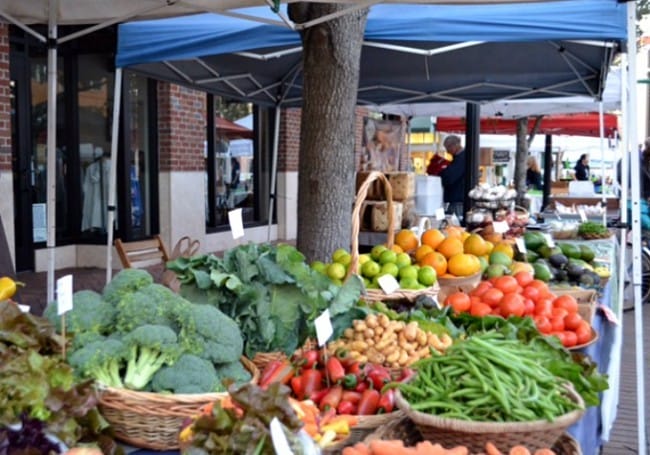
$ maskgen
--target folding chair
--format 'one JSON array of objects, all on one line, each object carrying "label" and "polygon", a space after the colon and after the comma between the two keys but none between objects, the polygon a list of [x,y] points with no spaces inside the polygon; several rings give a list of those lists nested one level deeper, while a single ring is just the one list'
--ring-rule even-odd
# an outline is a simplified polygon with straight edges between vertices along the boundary
[{"label": "folding chair", "polygon": [[166,248],[159,235],[155,235],[152,239],[129,242],[124,242],[117,238],[114,243],[122,264],[126,268],[145,268],[153,265],[160,264],[164,266],[169,259],[169,255]]}]

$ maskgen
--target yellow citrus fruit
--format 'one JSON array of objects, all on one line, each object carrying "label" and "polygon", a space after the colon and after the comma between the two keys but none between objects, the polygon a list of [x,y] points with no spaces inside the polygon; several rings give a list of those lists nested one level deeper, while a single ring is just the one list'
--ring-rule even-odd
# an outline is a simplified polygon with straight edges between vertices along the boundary
[{"label": "yellow citrus fruit", "polygon": [[481,270],[481,264],[479,260],[475,255],[469,254],[458,254],[451,257],[448,261],[448,269],[449,273],[460,277],[473,275]]},{"label": "yellow citrus fruit", "polygon": [[419,246],[419,241],[416,234],[412,231],[408,229],[401,229],[395,236],[394,243],[402,248],[403,252],[410,252],[415,250]]},{"label": "yellow citrus fruit", "polygon": [[434,249],[430,246],[426,244],[424,244],[419,246],[416,250],[414,254],[415,260],[419,263],[423,257],[430,253],[434,251]]},{"label": "yellow citrus fruit", "polygon": [[398,254],[401,253],[405,252],[404,251],[402,247],[396,244],[393,244],[390,249],[394,252]]},{"label": "yellow citrus fruit", "polygon": [[463,234],[464,230],[462,227],[456,226],[447,226],[445,229],[445,233],[447,237],[454,237],[460,239],[461,239]]},{"label": "yellow citrus fruit", "polygon": [[446,259],[448,259],[455,255],[463,253],[463,243],[460,238],[456,237],[446,237],[440,244],[436,250],[444,255]]},{"label": "yellow citrus fruit", "polygon": [[500,242],[496,244],[492,250],[492,252],[500,252],[505,254],[511,259],[513,259],[514,255],[514,250],[511,244],[509,243],[504,242]]},{"label": "yellow citrus fruit", "polygon": [[428,229],[422,234],[421,239],[421,244],[430,246],[435,251],[439,245],[445,239],[445,235],[441,231],[437,229]]},{"label": "yellow citrus fruit", "polygon": [[463,240],[463,242],[472,234],[466,231],[463,231],[461,234],[461,240]]},{"label": "yellow citrus fruit", "polygon": [[463,244],[464,249],[464,253],[472,254],[477,256],[481,256],[485,254],[487,247],[485,240],[478,234],[472,233],[466,238]]},{"label": "yellow citrus fruit", "polygon": [[426,266],[431,266],[436,272],[437,276],[441,276],[445,274],[447,270],[447,261],[443,254],[434,251],[426,255],[420,260],[419,265],[423,267]]},{"label": "yellow citrus fruit", "polygon": [[494,247],[494,244],[491,242],[487,240],[485,242],[486,248],[484,255],[489,255],[492,251]]}]

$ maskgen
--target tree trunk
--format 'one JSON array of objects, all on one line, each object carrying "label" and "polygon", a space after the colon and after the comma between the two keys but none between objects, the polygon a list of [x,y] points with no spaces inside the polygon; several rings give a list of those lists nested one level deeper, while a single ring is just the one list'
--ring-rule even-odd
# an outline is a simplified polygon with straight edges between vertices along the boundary
[{"label": "tree trunk", "polygon": [[[301,124],[299,163],[298,216],[297,248],[310,260],[328,260],[332,252],[339,247],[350,249],[351,214],[355,187],[354,179],[355,173],[355,114],[362,42],[368,10],[364,9],[313,26],[301,31],[303,47],[303,100]],[[291,3],[289,7],[289,17],[296,22],[305,22],[343,9],[344,5],[320,3]]]},{"label": "tree trunk", "polygon": [[527,166],[526,164],[528,153],[527,132],[528,134],[528,117],[517,118],[516,135],[516,146],[515,169],[514,176],[515,188],[517,192],[516,204],[520,206],[526,206],[525,202],[526,186],[526,174]]}]

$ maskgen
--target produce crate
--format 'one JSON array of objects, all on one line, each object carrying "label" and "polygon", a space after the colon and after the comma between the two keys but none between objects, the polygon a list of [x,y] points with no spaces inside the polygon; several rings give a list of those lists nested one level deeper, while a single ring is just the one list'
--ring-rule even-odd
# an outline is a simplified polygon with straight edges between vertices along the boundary
[{"label": "produce crate", "polygon": [[[99,392],[99,410],[110,424],[115,434],[115,438],[139,448],[159,450],[171,450],[180,448],[178,437],[183,421],[197,414],[202,406],[211,403],[224,397],[227,393],[185,394],[166,394],[137,391],[107,387]],[[248,359],[242,356],[241,361],[244,366],[252,375],[250,382],[255,384],[259,379],[259,369]]]},{"label": "produce crate", "polygon": [[[415,173],[411,172],[386,172],[384,174],[391,185],[392,193],[392,197],[394,201],[402,201],[414,197],[416,188],[415,181]],[[381,182],[374,182],[368,187],[366,200],[386,200],[386,195],[385,190],[382,186]],[[358,191],[371,173],[377,171],[362,171],[357,173],[356,178],[356,190]]]},{"label": "produce crate", "polygon": [[[351,256],[351,261],[347,272],[346,279],[353,274],[357,274],[359,265],[359,236],[361,221],[360,213],[366,200],[368,190],[376,181],[380,181],[384,186],[386,197],[387,217],[387,245],[389,249],[393,246],[395,225],[392,218],[394,202],[392,196],[392,188],[386,176],[382,172],[374,171],[369,174],[357,193],[352,213]],[[418,296],[424,295],[435,298],[439,289],[437,282],[435,285],[425,289],[419,290],[412,290],[400,289],[390,294],[386,294],[380,289],[367,289],[362,298],[366,302],[385,301],[393,301],[406,300],[410,302],[414,301]]]},{"label": "produce crate", "polygon": [[578,301],[578,312],[582,318],[591,324],[593,320],[598,302],[597,299],[598,294],[596,290],[579,288],[579,287],[568,288],[550,287],[550,291],[557,296],[564,295],[571,295]]},{"label": "produce crate", "polygon": [[400,393],[396,393],[396,403],[414,423],[422,435],[423,439],[449,447],[461,445],[467,446],[471,453],[479,453],[484,451],[486,442],[490,441],[500,448],[510,447],[521,444],[527,447],[532,451],[552,446],[557,442],[567,429],[581,418],[584,413],[584,403],[581,397],[573,389],[569,389],[571,398],[580,405],[580,409],[572,411],[557,418],[553,421],[542,420],[523,422],[478,422],[440,417],[416,411],[412,409]]}]

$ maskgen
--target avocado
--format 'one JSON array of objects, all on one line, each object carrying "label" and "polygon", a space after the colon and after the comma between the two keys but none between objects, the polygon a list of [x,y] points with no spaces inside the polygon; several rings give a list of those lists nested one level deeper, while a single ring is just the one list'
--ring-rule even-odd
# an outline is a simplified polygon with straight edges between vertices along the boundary
[{"label": "avocado", "polygon": [[527,250],[529,251],[531,250],[536,251],[542,246],[546,244],[546,240],[542,234],[538,232],[526,232],[524,235],[524,242]]},{"label": "avocado", "polygon": [[548,266],[543,263],[537,262],[533,264],[534,271],[534,275],[535,279],[538,279],[542,281],[547,282],[552,279],[552,275],[550,270]]},{"label": "avocado", "polygon": [[563,254],[562,250],[558,247],[554,247],[552,248],[547,245],[543,245],[537,252],[543,257],[547,259],[556,254]]},{"label": "avocado", "polygon": [[563,254],[569,258],[573,258],[580,259],[582,254],[579,246],[569,243],[559,243],[559,246],[562,251]]},{"label": "avocado", "polygon": [[584,287],[593,287],[596,283],[594,280],[593,276],[589,273],[585,273],[581,274],[578,280],[579,284]]},{"label": "avocado", "polygon": [[548,259],[550,264],[555,267],[560,268],[567,265],[568,263],[568,258],[563,254],[557,254],[550,256]]},{"label": "avocado", "polygon": [[589,262],[593,261],[595,257],[595,253],[589,246],[585,245],[580,245],[580,250],[581,254],[580,259]]},{"label": "avocado", "polygon": [[569,262],[570,264],[574,264],[582,268],[586,269],[593,270],[593,268],[590,264],[585,261],[581,259],[571,258],[569,258]]},{"label": "avocado", "polygon": [[555,280],[561,282],[569,281],[568,280],[568,274],[566,270],[560,269],[559,269],[557,273],[555,275]]},{"label": "avocado", "polygon": [[569,279],[574,280],[578,280],[580,276],[584,273],[584,268],[574,263],[569,262],[565,269],[568,275]]},{"label": "avocado", "polygon": [[526,262],[530,263],[534,263],[539,257],[539,253],[538,255],[535,251],[529,250],[527,250],[526,257]]}]

